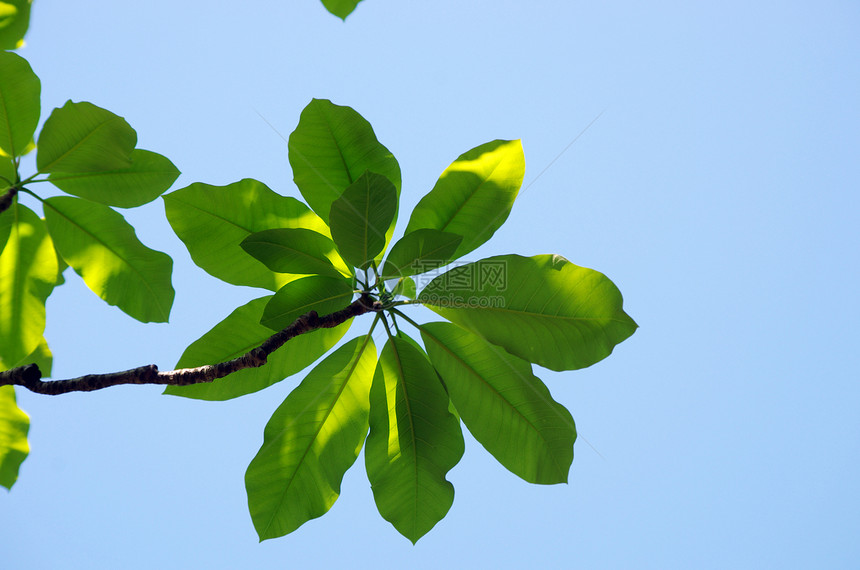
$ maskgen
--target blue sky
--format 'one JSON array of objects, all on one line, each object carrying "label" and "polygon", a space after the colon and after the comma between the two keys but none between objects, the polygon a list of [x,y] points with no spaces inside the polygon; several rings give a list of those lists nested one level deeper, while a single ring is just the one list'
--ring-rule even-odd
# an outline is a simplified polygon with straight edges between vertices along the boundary
[{"label": "blue sky", "polygon": [[[31,452],[11,493],[0,493],[0,551],[8,568],[462,567],[631,568],[854,568],[860,558],[860,430],[858,366],[860,179],[860,8],[856,2],[656,2],[364,1],[344,24],[312,0],[223,4],[199,1],[132,3],[36,1],[24,55],[42,80],[43,120],[67,99],[90,101],[125,117],[138,132],[139,146],[167,155],[183,173],[174,189],[197,181],[223,185],[249,176],[296,197],[284,142],[313,96],[351,106],[367,118],[404,171],[400,233],[408,212],[458,154],[494,138],[522,138],[527,162],[526,182],[508,222],[472,256],[555,253],[610,276],[641,328],[602,363],[578,372],[536,372],[574,416],[580,434],[568,485],[533,487],[504,470],[468,435],[464,460],[449,474],[457,495],[449,515],[414,547],[377,514],[360,457],[331,512],[286,537],[259,544],[246,508],[243,472],[260,445],[265,422],[299,377],[236,401],[209,403],[162,396],[156,387],[119,387],[96,393],[46,397],[19,391],[19,405],[31,415]],[[149,363],[172,369],[184,348],[237,306],[265,293],[224,285],[194,266],[157,202],[126,214],[144,242],[173,256],[176,300],[169,325],[141,325],[95,298],[72,272],[49,300],[47,337],[55,355],[55,378],[114,371]]]}]

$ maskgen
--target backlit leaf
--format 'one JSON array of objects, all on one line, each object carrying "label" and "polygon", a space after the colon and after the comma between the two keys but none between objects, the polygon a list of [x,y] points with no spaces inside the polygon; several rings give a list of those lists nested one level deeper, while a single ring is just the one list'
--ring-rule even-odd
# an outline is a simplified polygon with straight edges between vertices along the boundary
[{"label": "backlit leaf", "polygon": [[263,445],[248,467],[245,478],[250,513],[261,540],[282,536],[293,531],[309,520],[323,515],[331,508],[340,493],[341,482],[346,471],[355,461],[367,435],[368,425],[369,393],[376,361],[376,350],[369,335],[352,340],[335,351],[316,366],[278,408],[266,425]]},{"label": "backlit leaf", "polygon": [[499,462],[512,472],[530,483],[549,484],[566,482],[573,457],[573,446],[576,436],[575,424],[569,412],[552,398],[546,386],[533,373],[529,363],[455,325],[437,322],[421,325],[421,333],[429,358],[444,381],[451,399],[470,432]]},{"label": "backlit leaf", "polygon": [[27,439],[30,424],[28,415],[17,407],[14,387],[8,386],[0,386],[0,486],[10,489],[17,479],[20,466],[29,453],[29,447]]},{"label": "backlit leaf", "polygon": [[638,325],[623,311],[621,293],[609,279],[597,271],[577,266],[558,255],[541,255],[530,257],[502,255],[461,266],[435,278],[420,293],[418,299],[435,312],[526,360],[557,371],[587,367],[609,355],[615,346],[633,334]]},{"label": "backlit leaf", "polygon": [[456,259],[470,252],[488,240],[507,218],[522,183],[525,170],[525,162],[521,142],[517,140],[511,141],[496,140],[479,146],[463,154],[443,172],[433,189],[419,201],[412,213],[405,234],[424,228],[428,228],[453,233],[464,237],[451,259]]},{"label": "backlit leaf", "polygon": [[11,220],[10,233],[0,256],[0,361],[11,367],[32,353],[42,341],[45,324],[45,302],[57,282],[58,268],[56,252],[43,221],[31,210],[15,201],[9,209],[0,216],[0,220]]},{"label": "backlit leaf", "polygon": [[445,476],[463,455],[464,443],[459,422],[448,410],[449,399],[432,366],[422,352],[405,339],[394,337],[385,344],[378,362],[371,390],[370,430],[365,449],[366,469],[379,512],[402,534],[414,543],[445,516],[453,502],[454,488]]},{"label": "backlit leaf", "polygon": [[306,228],[328,236],[328,227],[305,205],[294,198],[281,196],[256,180],[246,179],[226,186],[218,186],[196,183],[163,196],[167,217],[175,233],[185,244],[194,262],[211,275],[232,284],[259,287],[276,291],[283,285],[298,277],[294,275],[273,272],[262,263],[246,253],[239,245],[250,233],[275,228]]},{"label": "backlit leaf", "polygon": [[174,290],[171,284],[172,260],[168,255],[144,246],[137,238],[134,230],[119,213],[103,205],[72,197],[54,197],[44,201],[46,222],[57,250],[93,292],[109,304],[114,305],[132,317],[143,322],[167,322],[174,298]]},{"label": "backlit leaf", "polygon": [[137,142],[137,134],[122,117],[87,102],[76,102],[68,101],[62,108],[54,109],[40,132],[37,149],[37,169],[44,174],[57,172],[76,173],[107,171],[132,167],[131,154]]}]

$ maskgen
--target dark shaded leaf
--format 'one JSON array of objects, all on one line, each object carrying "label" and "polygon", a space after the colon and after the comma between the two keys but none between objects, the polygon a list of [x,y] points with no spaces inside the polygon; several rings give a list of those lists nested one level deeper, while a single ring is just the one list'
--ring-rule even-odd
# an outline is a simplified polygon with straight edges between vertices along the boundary
[{"label": "dark shaded leaf", "polygon": [[334,15],[335,15],[343,20],[353,12],[357,5],[357,4],[363,0],[322,0],[322,2],[328,11]]},{"label": "dark shaded leaf", "polygon": [[279,228],[252,233],[239,244],[246,252],[266,265],[270,270],[281,273],[304,274],[320,274],[337,277],[351,275],[351,271],[338,256],[334,242],[326,236],[305,228]]},{"label": "dark shaded leaf", "polygon": [[287,327],[299,317],[311,311],[315,311],[321,316],[330,314],[344,308],[351,303],[354,293],[353,287],[347,280],[318,275],[313,275],[298,279],[283,286],[272,298],[267,305],[263,313],[261,324],[274,330],[280,330]]},{"label": "dark shaded leaf", "polygon": [[462,240],[462,236],[456,234],[430,229],[419,229],[405,235],[393,245],[383,267],[382,276],[386,278],[396,278],[419,274],[444,266],[449,262]]},{"label": "dark shaded leaf", "polygon": [[332,203],[329,221],[332,237],[343,259],[352,266],[365,269],[374,258],[383,251],[386,244],[386,231],[392,226],[397,208],[397,190],[385,176],[365,171],[358,180],[349,186],[337,200]]}]

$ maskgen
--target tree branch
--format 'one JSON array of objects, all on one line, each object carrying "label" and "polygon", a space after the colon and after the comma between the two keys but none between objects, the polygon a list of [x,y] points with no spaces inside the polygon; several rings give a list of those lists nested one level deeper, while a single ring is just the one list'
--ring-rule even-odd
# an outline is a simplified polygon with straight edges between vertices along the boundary
[{"label": "tree branch", "polygon": [[268,356],[292,338],[322,328],[334,328],[351,318],[368,312],[381,310],[381,304],[365,293],[345,308],[325,316],[320,316],[314,311],[303,315],[287,327],[274,334],[257,347],[241,356],[229,361],[193,368],[159,372],[156,365],[148,365],[121,372],[87,375],[77,378],[45,382],[41,380],[42,374],[35,363],[0,372],[0,385],[18,385],[40,394],[55,395],[73,392],[92,391],[123,384],[149,384],[182,386],[213,381],[243,369],[263,366],[267,361]]},{"label": "tree branch", "polygon": [[0,213],[2,213],[10,207],[12,203],[13,199],[18,193],[18,187],[13,186],[5,193],[0,197]]}]

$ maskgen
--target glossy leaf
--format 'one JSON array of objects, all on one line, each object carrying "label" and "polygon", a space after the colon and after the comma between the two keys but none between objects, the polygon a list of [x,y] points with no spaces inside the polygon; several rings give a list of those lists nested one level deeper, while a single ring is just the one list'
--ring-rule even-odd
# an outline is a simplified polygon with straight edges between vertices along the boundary
[{"label": "glossy leaf", "polygon": [[378,362],[371,390],[370,429],[365,452],[367,473],[380,514],[400,532],[414,543],[445,516],[453,502],[454,488],[445,476],[463,455],[464,444],[459,422],[448,410],[448,396],[426,356],[408,341],[395,337],[386,342]]},{"label": "glossy leaf", "polygon": [[24,43],[23,39],[27,31],[29,24],[31,5],[32,0],[5,0],[0,3],[0,50],[7,50],[16,49],[22,47]]},{"label": "glossy leaf", "polygon": [[344,308],[351,303],[354,293],[353,287],[347,280],[318,275],[313,275],[301,278],[285,285],[274,295],[265,308],[261,321],[263,325],[277,331],[287,327],[299,317],[311,311],[315,311],[321,316],[330,314]]},{"label": "glossy leaf", "polygon": [[42,341],[45,324],[45,302],[57,282],[58,266],[55,250],[44,223],[36,214],[16,201],[0,218],[8,216],[12,219],[10,233],[0,257],[0,361],[11,367],[33,352]]},{"label": "glossy leaf", "polygon": [[[40,81],[26,60],[16,54],[8,52],[0,52],[0,154],[12,157],[22,156],[33,137],[40,115]],[[3,43],[3,28],[2,9],[4,3],[0,2],[0,43]]]},{"label": "glossy leaf", "polygon": [[363,0],[322,0],[322,2],[328,11],[333,14],[344,20],[353,12],[358,3]]},{"label": "glossy leaf", "polygon": [[152,201],[168,189],[178,177],[180,173],[169,159],[159,154],[147,150],[135,149],[130,153],[131,166],[121,169],[67,174],[63,173],[50,174],[49,181],[67,193],[94,201],[105,205],[123,208],[137,207]]},{"label": "glossy leaf", "polygon": [[[298,126],[289,138],[289,160],[293,170],[294,180],[307,203],[324,221],[328,222],[332,203],[367,170],[382,175],[394,184],[399,197],[401,182],[400,168],[395,158],[377,139],[370,124],[360,115],[349,107],[336,105],[327,100],[315,99],[303,109]],[[385,233],[389,241],[393,226]]]},{"label": "glossy leaf", "polygon": [[567,409],[554,400],[546,386],[533,373],[529,363],[455,325],[437,322],[421,325],[421,334],[431,362],[444,381],[451,399],[471,434],[507,469],[530,483],[551,484],[567,482],[569,469],[573,459],[573,446],[576,436],[574,421]]},{"label": "glossy leaf", "polygon": [[163,196],[168,219],[175,233],[185,244],[194,262],[211,275],[232,284],[259,287],[275,291],[285,284],[297,278],[293,275],[274,272],[245,252],[239,244],[251,233],[274,228],[306,228],[328,236],[328,227],[305,205],[294,198],[281,196],[256,180],[246,179],[226,186],[219,186],[197,183]]},{"label": "glossy leaf", "polygon": [[397,208],[397,191],[393,184],[384,176],[366,171],[361,177],[348,187],[339,198],[332,203],[329,221],[332,237],[342,258],[351,266],[365,269],[376,256],[383,251],[386,244],[386,231],[392,226]]},{"label": "glossy leaf", "polygon": [[429,228],[461,235],[463,239],[451,259],[456,259],[470,252],[487,241],[506,220],[522,183],[525,170],[525,162],[521,142],[517,140],[511,141],[496,140],[479,146],[463,154],[443,172],[433,189],[419,201],[412,213],[405,233],[408,234],[422,228]]},{"label": "glossy leaf", "polygon": [[621,293],[609,279],[597,271],[577,266],[558,255],[541,255],[530,257],[504,255],[461,266],[435,278],[420,294],[417,299],[439,314],[526,360],[557,371],[587,367],[609,355],[615,346],[633,334],[638,325],[623,311]]},{"label": "glossy leaf", "polygon": [[405,235],[393,245],[384,265],[382,275],[385,279],[419,274],[447,265],[462,240],[462,236],[456,234],[430,229],[420,229]]},{"label": "glossy leaf", "polygon": [[307,521],[325,514],[339,497],[341,482],[346,471],[355,461],[367,435],[369,402],[368,397],[376,361],[376,350],[369,335],[352,339],[316,366],[278,408],[266,425],[263,445],[248,467],[245,478],[250,513],[261,540],[282,536],[295,530]]},{"label": "glossy leaf", "polygon": [[43,173],[76,173],[108,171],[132,167],[131,154],[137,142],[137,134],[122,117],[87,102],[76,103],[69,100],[62,108],[54,109],[41,130],[38,141],[37,160],[37,169]]},{"label": "glossy leaf", "polygon": [[44,201],[45,219],[56,248],[66,262],[79,274],[90,289],[107,303],[116,306],[125,313],[142,322],[167,322],[174,298],[174,290],[171,284],[172,259],[167,255],[144,246],[137,238],[134,230],[119,213],[103,205],[72,197],[54,197]]},{"label": "glossy leaf", "polygon": [[[304,369],[325,353],[341,339],[351,325],[351,320],[333,328],[325,328],[295,337],[270,355],[266,364],[261,367],[242,370],[211,382],[185,386],[169,386],[164,393],[203,400],[226,400],[261,390],[286,378]],[[236,309],[227,317],[189,346],[183,353],[175,368],[189,368],[227,361],[240,356],[261,344],[274,333],[260,323],[264,308],[272,297],[266,296],[252,301]]]},{"label": "glossy leaf", "polygon": [[351,275],[350,271],[338,256],[334,242],[327,237],[312,230],[301,228],[278,228],[252,233],[239,244],[247,253],[263,263],[271,270],[276,272],[298,274],[320,274],[332,276]]},{"label": "glossy leaf", "polygon": [[29,447],[27,439],[29,428],[29,417],[17,406],[14,388],[10,386],[0,386],[0,486],[10,489],[17,479],[20,466],[29,453]]}]

